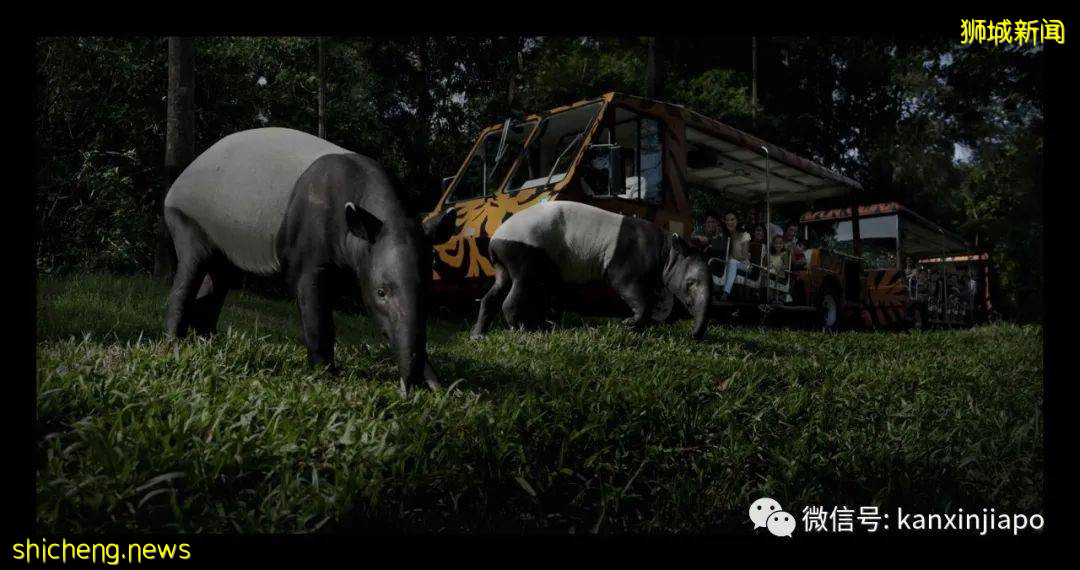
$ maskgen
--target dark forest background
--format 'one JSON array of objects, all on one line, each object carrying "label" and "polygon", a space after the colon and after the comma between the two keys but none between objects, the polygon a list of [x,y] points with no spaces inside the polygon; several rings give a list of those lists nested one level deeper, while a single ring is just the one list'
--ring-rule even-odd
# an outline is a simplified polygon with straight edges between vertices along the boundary
[{"label": "dark forest background", "polygon": [[[325,138],[383,163],[422,212],[438,199],[441,178],[454,173],[480,130],[509,116],[541,111],[613,90],[681,103],[859,180],[867,190],[865,201],[899,200],[989,251],[997,274],[996,308],[1010,318],[1029,320],[1042,318],[1042,191],[1044,55],[1041,47],[983,44],[961,46],[959,38],[847,38],[757,37],[755,106],[750,37],[643,38],[511,37],[324,38]],[[166,177],[164,172],[169,58],[168,38],[64,38],[40,38],[36,45],[37,267],[39,273],[75,271],[150,272],[154,267],[157,225]],[[194,38],[193,146],[196,154],[230,132],[262,126],[284,126],[317,133],[320,82],[318,38]]]}]

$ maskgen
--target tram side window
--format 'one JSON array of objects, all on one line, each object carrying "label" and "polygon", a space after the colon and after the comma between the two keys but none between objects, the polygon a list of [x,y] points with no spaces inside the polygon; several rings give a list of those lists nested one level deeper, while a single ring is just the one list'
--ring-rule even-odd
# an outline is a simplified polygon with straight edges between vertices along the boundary
[{"label": "tram side window", "polygon": [[[868,269],[902,269],[898,255],[898,247],[895,216],[878,217],[861,219],[859,225],[861,236],[862,256]],[[851,220],[839,221],[825,221],[806,224],[807,232],[806,242],[809,248],[824,248],[850,255],[855,255]]]},{"label": "tram side window", "polygon": [[[662,147],[659,121],[619,109],[613,137],[610,128],[603,130],[593,143],[601,145],[592,147],[586,159],[587,171],[584,178],[586,191],[598,196],[611,196],[654,204],[662,203]],[[607,144],[616,144],[621,148],[624,177],[624,189],[615,195],[608,188],[607,170],[608,150]]]},{"label": "tram side window", "polygon": [[656,203],[661,202],[662,154],[659,123],[655,119],[642,119],[639,123],[639,140],[637,167],[637,198],[647,202]]},{"label": "tram side window", "polygon": [[804,241],[807,248],[813,248],[836,249],[837,244],[836,227],[835,222],[817,222],[813,223],[804,224],[803,229],[805,232]]}]

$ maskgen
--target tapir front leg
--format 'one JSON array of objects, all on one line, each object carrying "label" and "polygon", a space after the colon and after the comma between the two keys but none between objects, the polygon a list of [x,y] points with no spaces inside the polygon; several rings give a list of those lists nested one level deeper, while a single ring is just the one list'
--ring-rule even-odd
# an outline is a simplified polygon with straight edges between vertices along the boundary
[{"label": "tapir front leg", "polygon": [[314,269],[303,273],[297,281],[296,292],[303,328],[305,344],[308,350],[309,364],[316,368],[326,368],[332,372],[336,372],[334,361],[334,347],[335,335],[332,310],[333,301],[324,271],[320,269]]},{"label": "tapir front leg", "polygon": [[613,284],[614,289],[629,306],[634,314],[622,322],[636,330],[643,329],[648,322],[650,313],[652,309],[652,294],[639,280],[624,280],[624,281]]},{"label": "tapir front leg", "polygon": [[426,385],[431,389],[437,389],[441,387],[440,381],[435,371],[429,361],[425,363],[424,376]]}]

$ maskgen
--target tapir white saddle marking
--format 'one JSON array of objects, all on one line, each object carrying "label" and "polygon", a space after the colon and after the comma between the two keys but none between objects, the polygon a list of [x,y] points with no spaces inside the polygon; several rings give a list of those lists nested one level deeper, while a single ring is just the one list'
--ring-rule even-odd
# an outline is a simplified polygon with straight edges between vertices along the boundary
[{"label": "tapir white saddle marking", "polygon": [[497,229],[491,238],[524,244],[544,250],[562,271],[562,280],[572,283],[585,283],[602,279],[614,256],[623,216],[581,203],[553,201],[536,205],[513,215]]},{"label": "tapir white saddle marking", "polygon": [[197,157],[180,175],[167,193],[164,206],[177,209],[197,222],[230,261],[242,269],[259,274],[272,274],[280,270],[276,239],[298,179],[318,158],[330,154],[354,154],[347,150],[307,133],[283,128],[261,128],[238,132],[223,138]]}]

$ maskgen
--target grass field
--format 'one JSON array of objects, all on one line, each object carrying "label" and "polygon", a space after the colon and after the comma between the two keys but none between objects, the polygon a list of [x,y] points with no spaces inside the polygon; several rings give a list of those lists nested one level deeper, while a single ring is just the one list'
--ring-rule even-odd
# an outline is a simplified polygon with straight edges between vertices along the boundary
[{"label": "grass field", "polygon": [[608,532],[750,532],[746,509],[759,495],[771,496],[797,515],[804,506],[876,505],[924,512],[992,506],[1000,512],[1033,512],[1043,508],[1042,330],[1033,326],[997,325],[962,331],[838,333],[713,325],[705,342],[690,342],[688,321],[634,334],[610,320],[568,318],[568,325],[550,334],[497,330],[481,341],[469,340],[465,320],[431,322],[430,355],[450,389],[399,394],[393,358],[362,316],[337,315],[339,378],[307,372],[295,305],[242,292],[230,294],[216,338],[169,343],[161,337],[166,288],[140,277],[77,275],[39,278],[37,316],[37,521],[46,532],[175,530],[185,532],[394,530]]}]

